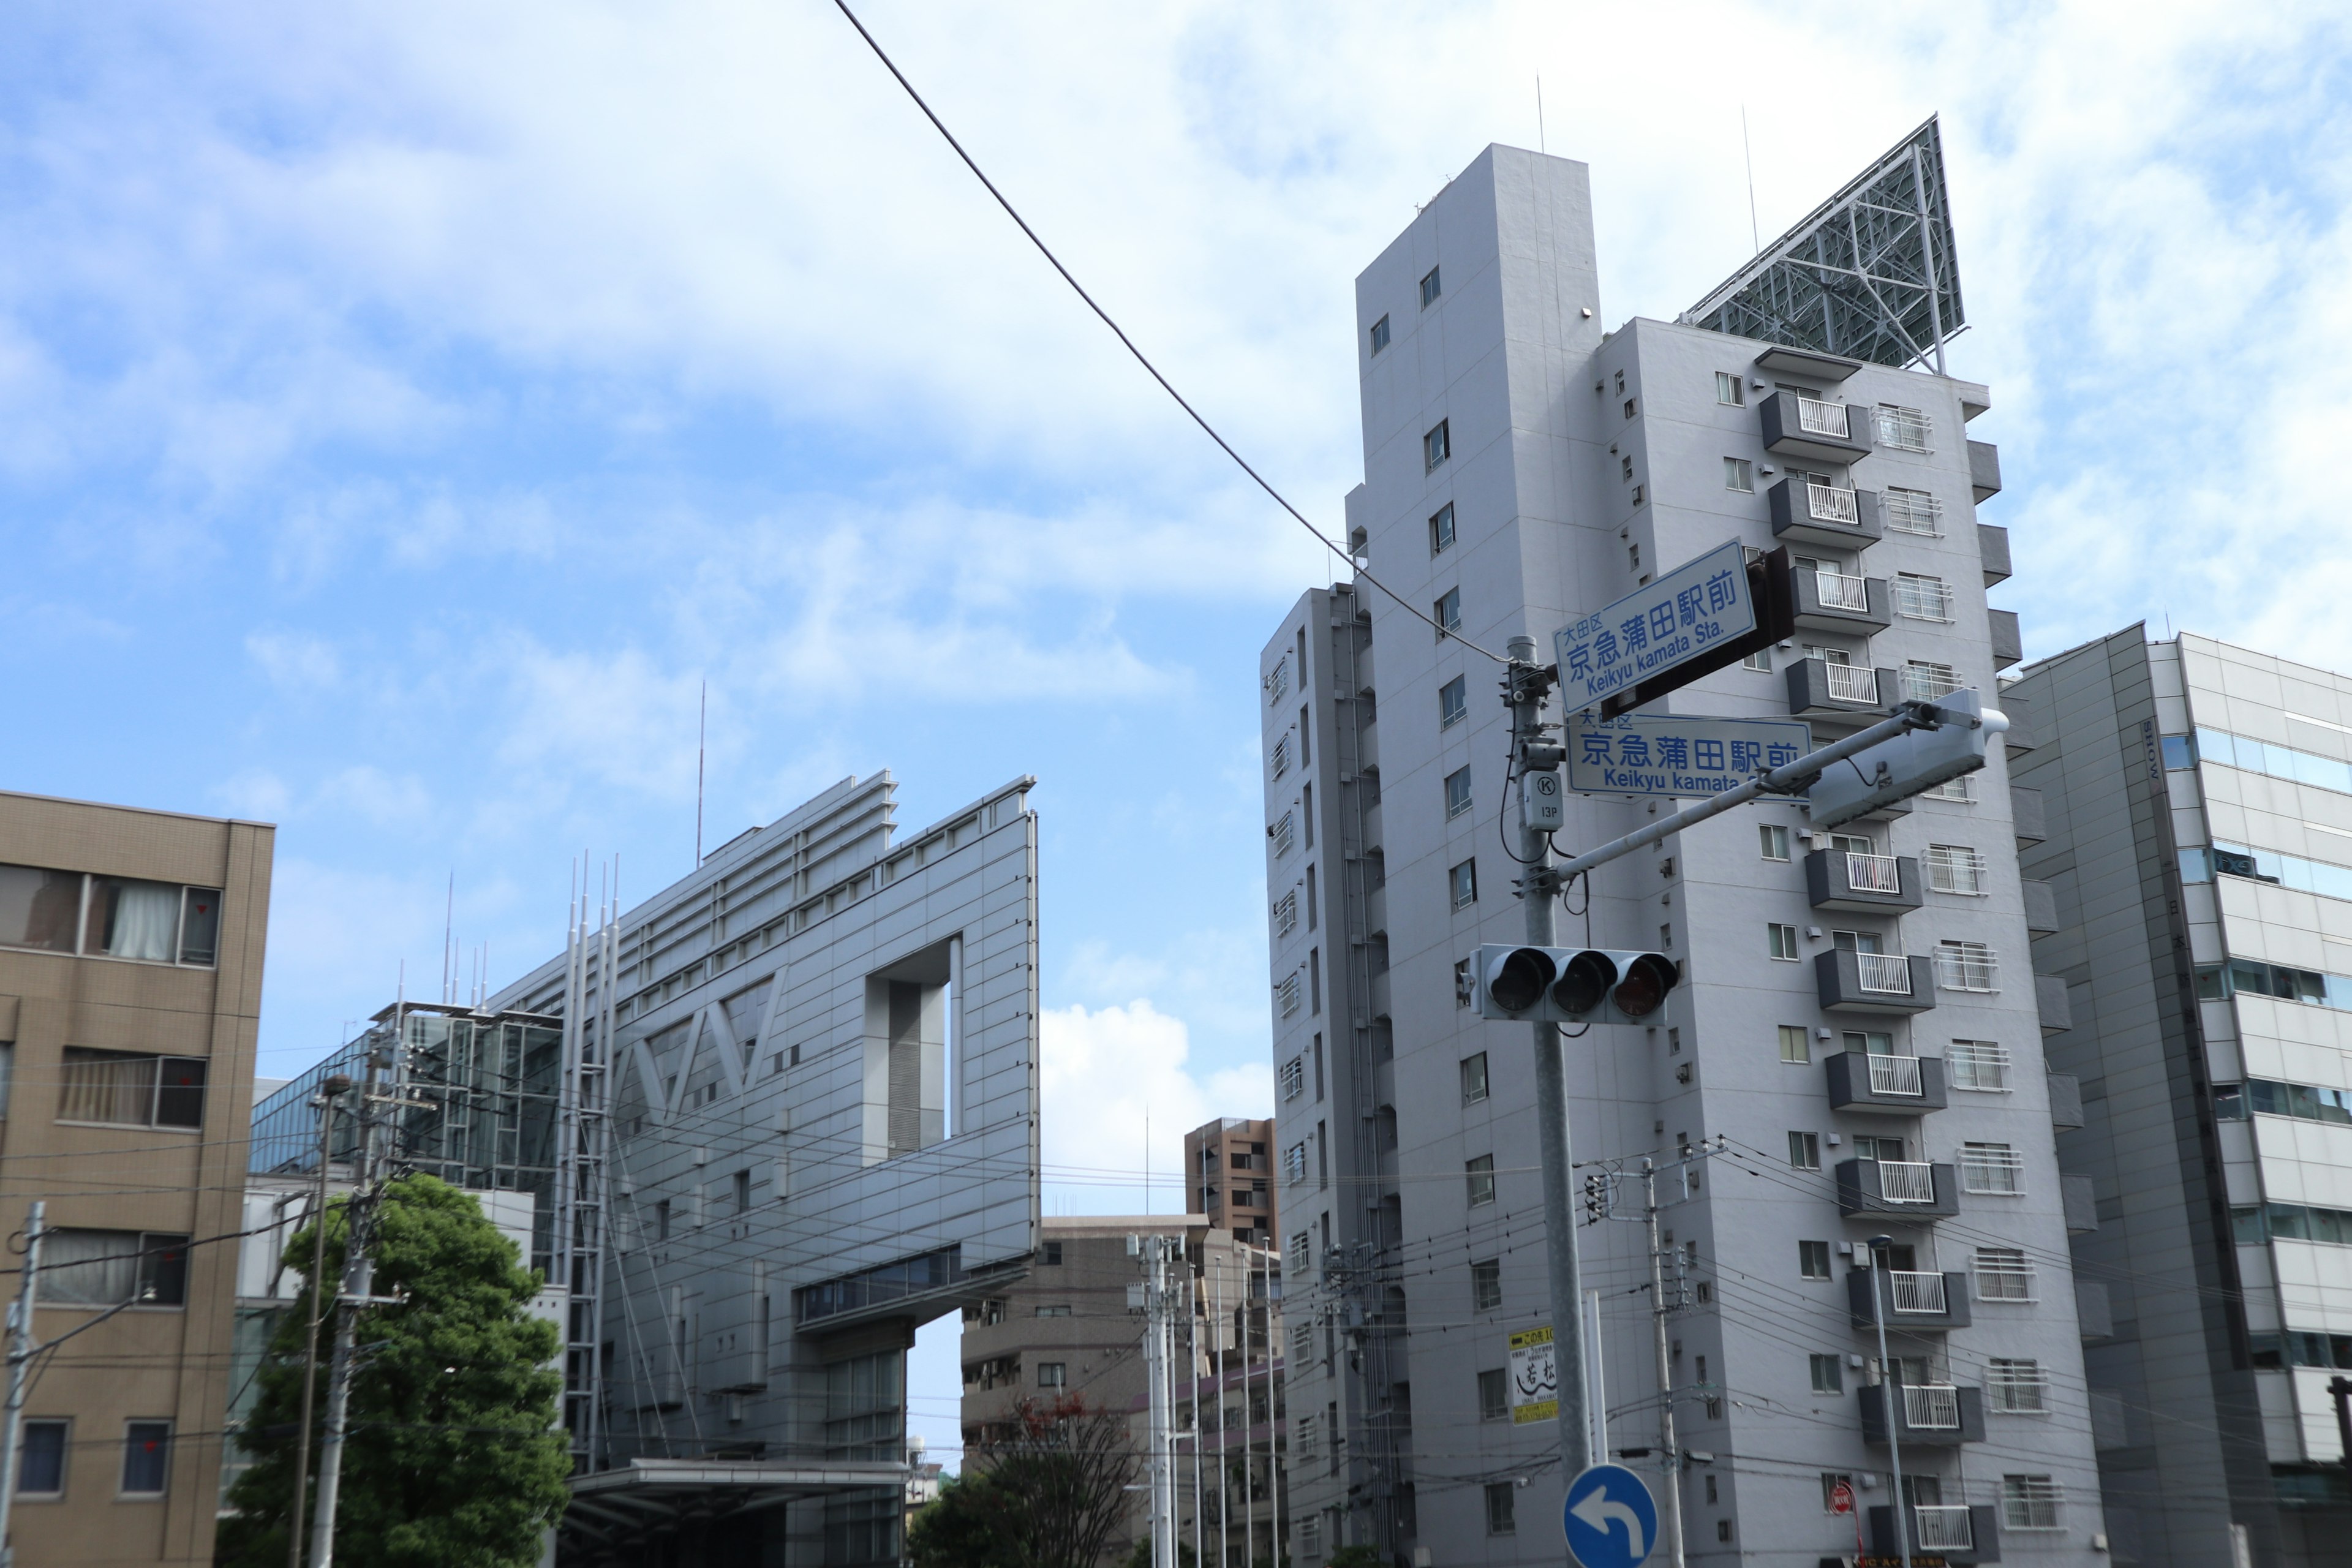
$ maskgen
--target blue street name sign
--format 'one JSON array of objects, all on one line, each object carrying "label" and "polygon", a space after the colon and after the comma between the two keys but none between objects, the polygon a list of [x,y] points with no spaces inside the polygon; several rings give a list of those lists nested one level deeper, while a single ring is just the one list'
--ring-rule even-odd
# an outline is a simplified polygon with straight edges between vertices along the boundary
[{"label": "blue street name sign", "polygon": [[1759,768],[1778,768],[1812,750],[1810,727],[1801,721],[1629,714],[1608,720],[1571,714],[1566,734],[1570,789],[1578,793],[1699,798],[1724,793],[1746,781]]},{"label": "blue street name sign", "polygon": [[1572,711],[1654,679],[1756,628],[1757,607],[1748,581],[1744,546],[1733,542],[1694,560],[1595,613],[1560,628],[1555,635],[1555,650],[1564,706]]},{"label": "blue street name sign", "polygon": [[1564,1507],[1564,1527],[1569,1547],[1580,1568],[1638,1568],[1650,1555],[1657,1542],[1658,1509],[1643,1481],[1623,1466],[1605,1463],[1590,1466],[1578,1476],[1568,1490]]}]

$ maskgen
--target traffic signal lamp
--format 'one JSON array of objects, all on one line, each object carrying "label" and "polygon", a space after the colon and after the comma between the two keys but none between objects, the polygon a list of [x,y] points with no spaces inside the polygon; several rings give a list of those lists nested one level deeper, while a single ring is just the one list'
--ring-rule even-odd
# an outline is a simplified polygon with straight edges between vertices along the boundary
[{"label": "traffic signal lamp", "polygon": [[1481,1017],[1497,1021],[1654,1023],[1681,975],[1678,964],[1660,952],[1486,944],[1478,948],[1472,965]]}]

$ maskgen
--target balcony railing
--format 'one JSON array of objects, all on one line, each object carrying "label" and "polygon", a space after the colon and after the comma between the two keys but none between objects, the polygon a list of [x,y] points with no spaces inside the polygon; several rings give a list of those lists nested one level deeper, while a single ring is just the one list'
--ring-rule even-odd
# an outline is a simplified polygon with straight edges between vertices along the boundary
[{"label": "balcony railing", "polygon": [[1931,1204],[1935,1201],[1933,1166],[1927,1163],[1880,1161],[1878,1164],[1881,1197],[1888,1203]]},{"label": "balcony railing", "polygon": [[1847,407],[1842,404],[1824,402],[1801,396],[1797,398],[1800,429],[1805,433],[1836,437],[1843,440],[1849,438]]},{"label": "balcony railing", "polygon": [[[1926,453],[1930,451],[1931,423],[1921,411],[1885,405],[1876,411],[1876,423],[1879,439],[1884,445],[1905,451]],[[1841,407],[1841,434],[1843,428],[1843,411]]]},{"label": "balcony railing", "polygon": [[1916,1531],[1912,1545],[1923,1551],[1973,1550],[1970,1510],[1966,1505],[1919,1505],[1912,1510]]},{"label": "balcony railing", "polygon": [[1854,489],[1809,482],[1807,490],[1808,507],[1811,517],[1815,521],[1853,525],[1859,525],[1859,508]]},{"label": "balcony railing", "polygon": [[1898,573],[1895,582],[1895,599],[1897,612],[1906,617],[1940,623],[1949,623],[1954,619],[1952,593],[1948,585],[1938,579]]},{"label": "balcony railing", "polygon": [[1963,1144],[1959,1163],[1964,1191],[1973,1194],[2015,1195],[2022,1194],[2023,1157],[2014,1150],[2004,1145]]},{"label": "balcony railing", "polygon": [[1947,1384],[1906,1385],[1902,1386],[1906,1425],[1916,1430],[1958,1430],[1961,1425],[1958,1387]]},{"label": "balcony railing", "polygon": [[1863,852],[1849,852],[1846,857],[1848,884],[1853,890],[1893,894],[1900,891],[1898,858]]},{"label": "balcony railing", "polygon": [[1946,1056],[1952,1088],[1981,1091],[2006,1091],[2010,1058],[2007,1047],[1985,1042],[1956,1043]]},{"label": "balcony railing", "polygon": [[1907,957],[1900,954],[1856,952],[1858,985],[1862,992],[1893,995],[1911,995],[1911,974]]},{"label": "balcony railing", "polygon": [[1981,853],[1970,847],[1936,845],[1929,847],[1927,861],[1930,889],[1939,892],[1980,897],[1986,892],[1987,862]]},{"label": "balcony railing", "polygon": [[1924,1094],[1921,1064],[1916,1057],[1874,1054],[1868,1057],[1871,1089],[1874,1094],[1917,1096]]},{"label": "balcony railing", "polygon": [[2034,1300],[2035,1268],[2029,1263],[2008,1262],[1991,1263],[1979,1260],[1974,1269],[1978,1300],[1991,1301],[2030,1301]]},{"label": "balcony railing", "polygon": [[1935,956],[1938,985],[1948,990],[1989,993],[1998,990],[1998,967],[1996,954],[1980,943],[1946,943],[1938,945]]},{"label": "balcony railing", "polygon": [[1874,705],[1878,701],[1876,671],[1872,667],[1826,664],[1827,690],[1831,700]]},{"label": "balcony railing", "polygon": [[1867,613],[1870,608],[1866,579],[1858,575],[1851,575],[1822,569],[1816,574],[1820,603],[1823,608]]},{"label": "balcony railing", "polygon": [[1884,492],[1884,519],[1885,527],[1900,531],[1932,537],[1941,537],[1942,509],[1938,498],[1929,492],[1900,489],[1890,489]]},{"label": "balcony railing", "polygon": [[1948,1311],[1945,1276],[1935,1272],[1889,1271],[1886,1277],[1891,1289],[1893,1312],[1944,1316]]}]

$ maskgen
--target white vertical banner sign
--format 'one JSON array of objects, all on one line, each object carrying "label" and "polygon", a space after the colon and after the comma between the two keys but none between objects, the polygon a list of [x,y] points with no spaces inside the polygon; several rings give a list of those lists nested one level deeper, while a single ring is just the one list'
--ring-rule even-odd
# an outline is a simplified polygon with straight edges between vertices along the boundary
[{"label": "white vertical banner sign", "polygon": [[1509,1338],[1508,1402],[1512,1419],[1516,1426],[1558,1419],[1558,1388],[1553,1329],[1549,1325],[1513,1333]]},{"label": "white vertical banner sign", "polygon": [[1609,1456],[1606,1415],[1607,1405],[1602,1352],[1600,1291],[1589,1289],[1584,1295],[1581,1347],[1585,1366],[1586,1407],[1589,1433],[1589,1451],[1595,1464],[1605,1461]]}]

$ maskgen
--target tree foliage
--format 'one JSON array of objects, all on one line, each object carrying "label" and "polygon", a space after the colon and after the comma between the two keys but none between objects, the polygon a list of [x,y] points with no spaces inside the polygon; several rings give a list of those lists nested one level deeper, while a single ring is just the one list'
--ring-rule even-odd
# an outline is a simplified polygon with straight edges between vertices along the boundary
[{"label": "tree foliage", "polygon": [[[414,1174],[386,1184],[376,1221],[373,1294],[405,1296],[403,1305],[371,1309],[359,1321],[360,1363],[352,1383],[336,1531],[338,1568],[527,1568],[538,1561],[543,1533],[565,1507],[570,1463],[566,1436],[556,1426],[562,1376],[547,1366],[562,1347],[558,1328],[527,1312],[541,1283],[470,1195],[431,1176]],[[257,1460],[232,1487],[216,1560],[234,1568],[282,1568],[287,1553],[306,1333],[311,1310],[313,1232],[307,1226],[291,1240],[284,1260],[304,1281],[274,1337],[243,1445]],[[348,1204],[338,1199],[327,1214],[326,1278],[331,1290],[341,1279],[349,1226]],[[314,1481],[334,1322],[331,1311],[321,1325],[311,1470]]]},{"label": "tree foliage", "polygon": [[908,1544],[915,1568],[1094,1568],[1111,1535],[1128,1514],[1128,1487],[1141,1468],[1124,1417],[1088,1405],[1080,1394],[1044,1402],[1025,1398],[968,1454],[969,1470],[917,1516]]}]

